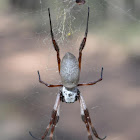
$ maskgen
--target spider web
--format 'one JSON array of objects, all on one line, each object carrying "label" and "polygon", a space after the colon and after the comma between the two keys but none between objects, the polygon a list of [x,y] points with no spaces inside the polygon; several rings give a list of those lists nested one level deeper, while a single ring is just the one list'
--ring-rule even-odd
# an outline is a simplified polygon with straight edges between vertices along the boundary
[{"label": "spider web", "polygon": [[[45,37],[42,41],[44,45],[48,47],[49,45],[50,56],[48,56],[47,61],[46,71],[52,71],[50,72],[55,74],[56,70],[58,75],[57,67],[51,67],[49,66],[51,57],[51,55],[55,55],[54,49],[52,48],[52,44],[50,40],[50,36],[49,29],[46,29],[46,25],[48,25],[49,24],[47,7],[48,8],[49,7],[51,11],[51,17],[53,26],[53,30],[55,38],[60,48],[61,53],[63,54],[63,49],[67,49],[71,51],[73,50],[73,48],[78,41],[79,45],[81,41],[83,37],[82,35],[81,37],[81,31],[84,36],[84,34],[86,25],[87,11],[87,7],[90,6],[90,15],[89,28],[91,28],[91,25],[97,25],[96,22],[102,21],[104,11],[104,7],[109,7],[113,12],[123,16],[133,22],[139,23],[140,21],[136,17],[131,14],[131,6],[129,10],[125,10],[116,3],[116,1],[112,1],[106,0],[98,2],[96,0],[90,1],[86,1],[86,4],[78,6],[73,0],[61,0],[63,1],[57,0],[51,1],[51,3],[48,7],[48,5],[44,6],[42,0],[40,0],[40,7],[41,7],[40,11],[42,27],[43,31],[40,33],[38,33],[40,36],[45,33]],[[39,130],[45,128],[47,123],[50,118],[50,114],[47,112],[50,112],[52,107],[55,100],[53,99],[53,102],[50,104],[46,104],[40,105],[39,101],[33,104],[32,108],[36,108],[36,103],[40,108],[44,108],[43,106],[49,107],[50,109],[41,116],[41,111],[40,113],[41,119],[38,121],[42,120],[42,121],[38,123],[35,127],[33,127],[32,131],[36,130],[33,128],[37,128],[37,133],[35,134],[42,134],[42,131]],[[94,66],[87,66],[89,65],[87,60],[84,60],[82,64],[86,66],[84,67],[89,67],[88,72],[93,71],[98,73],[100,70],[102,63],[101,65],[97,65],[96,61]],[[90,111],[95,113],[94,117],[95,115],[96,117],[96,113],[102,112],[104,110],[102,104],[94,104],[94,106],[90,105]],[[58,139],[77,139],[74,135],[74,134],[67,138],[64,136],[62,136],[62,131],[61,134]],[[54,83],[58,83],[59,78],[57,78],[52,74],[50,78]],[[57,135],[59,135],[59,131],[58,133],[57,130],[60,128],[56,128],[55,139],[57,139]],[[61,127],[61,131],[62,130],[66,129],[65,128],[64,124],[59,125],[59,127]],[[53,95],[53,91],[49,90],[49,92]],[[79,49],[80,48],[76,47],[75,50]],[[71,43],[71,38],[73,38],[73,40]],[[54,96],[50,96],[52,97],[50,98],[54,98]],[[106,128],[102,128],[102,132],[104,129]],[[85,135],[84,139],[87,139]],[[54,8],[51,7],[53,4]],[[83,79],[86,77],[82,77]],[[96,53],[95,56],[96,58]]]},{"label": "spider web", "polygon": [[[48,12],[48,8],[50,8],[51,14],[51,18],[53,26],[53,30],[55,38],[60,48],[62,58],[66,51],[74,52],[75,54],[74,48],[77,54],[79,47],[75,45],[80,44],[82,39],[83,38],[86,26],[87,13],[88,5],[90,8],[89,33],[93,31],[98,34],[97,30],[101,29],[102,23],[105,19],[104,20],[103,14],[105,11],[105,7],[107,7],[111,10],[116,14],[123,16],[132,22],[139,24],[140,20],[131,13],[132,8],[127,9],[127,10],[120,6],[117,1],[107,0],[92,0],[87,0],[85,5],[77,5],[74,0],[40,0],[40,9],[34,12],[27,12],[23,15],[29,14],[34,16],[39,22],[39,31],[36,31],[36,47],[45,51],[46,51],[46,47],[48,52],[46,58],[46,65],[40,67],[42,78],[49,83],[61,83],[60,78],[58,73],[58,69],[56,65],[51,65],[52,61],[57,61],[51,58],[56,57],[55,49],[52,46],[51,38],[50,34]],[[25,110],[31,112],[29,116],[33,119],[30,126],[29,130],[32,131],[35,136],[39,137],[43,134],[46,127],[49,122],[51,114],[55,100],[56,95],[60,89],[50,89],[42,86],[38,86],[38,83],[33,81],[31,87],[31,93],[26,95],[22,100],[18,99],[16,100],[19,102],[18,105],[23,105]],[[82,139],[87,140],[87,135],[81,135],[81,133],[86,134],[86,131],[83,130],[79,132],[72,131],[69,127],[73,127],[69,124],[65,118],[66,116],[69,120],[71,118],[64,114],[68,113],[67,110],[69,110],[69,115],[72,114],[71,117],[73,116],[72,112],[73,113],[74,107],[76,111],[74,113],[78,115],[73,115],[80,119],[80,110],[78,113],[79,108],[79,104],[75,102],[75,105],[70,106],[66,104],[61,106],[60,116],[64,122],[60,121],[59,125],[57,125],[54,136],[56,140],[61,140],[65,139],[69,140],[76,139]],[[100,64],[96,63],[99,61],[95,58],[99,56],[94,53],[95,57],[94,62],[93,60],[94,65],[89,65],[91,64],[88,60],[88,56],[84,55],[82,64],[83,68],[83,72],[89,73],[94,72],[99,76],[100,69],[103,65],[102,63]],[[90,112],[94,119],[99,114],[106,111],[103,103],[90,103],[86,102]],[[86,76],[81,75],[81,79],[85,79],[85,81],[90,81],[93,79],[86,79],[87,73]],[[126,32],[126,29],[122,28],[128,26],[127,22],[125,25],[121,27],[122,32]],[[92,88],[90,88],[91,92],[90,92],[85,95],[89,96],[93,95],[92,94]],[[77,125],[84,128],[80,120]],[[86,93],[86,88],[83,88],[81,92]],[[105,126],[101,128],[101,132],[105,130]],[[36,77],[36,72],[33,76]],[[32,80],[37,81],[37,78]],[[79,137],[76,136],[78,132]],[[32,139],[31,138],[27,136],[28,139]],[[66,126],[70,125],[68,128]],[[88,45],[88,39],[87,42]]]},{"label": "spider web", "polygon": [[[53,30],[55,38],[59,46],[63,47],[62,48],[66,46],[64,44],[68,44],[67,46],[73,47],[71,46],[74,45],[70,43],[71,36],[73,36],[77,34],[77,32],[80,32],[83,22],[83,19],[78,25],[76,28],[75,24],[78,20],[80,15],[81,15],[81,11],[83,6],[79,7],[73,0],[66,0],[62,1],[54,0],[51,4],[50,6],[46,6],[50,8],[51,12],[51,17],[53,26]],[[44,25],[42,26],[49,24],[48,17],[48,11],[46,11],[46,7],[44,10],[42,6],[41,7],[41,15],[44,22],[43,23]],[[47,39],[47,37],[42,41],[45,43]],[[42,1],[40,0],[40,4],[42,5]],[[47,33],[50,37],[50,32],[49,34],[47,30]],[[54,5],[53,8],[51,8],[51,5]],[[85,19],[85,24],[86,22],[86,17]],[[87,11],[86,14],[87,16]],[[43,29],[44,31],[44,28]]]},{"label": "spider web", "polygon": [[[49,47],[50,53],[51,55],[55,55],[50,39],[49,27],[45,25],[49,24],[47,7],[48,8],[49,7],[51,11],[51,17],[53,26],[53,30],[55,38],[60,48],[60,52],[64,55],[64,50],[66,49],[69,51],[73,51],[73,48],[78,51],[79,47],[75,47],[75,43],[80,45],[82,38],[83,38],[86,26],[87,11],[87,7],[90,7],[90,12],[89,29],[93,30],[96,34],[97,28],[100,28],[104,30],[102,22],[106,21],[103,16],[105,11],[105,7],[108,7],[109,10],[111,10],[115,17],[117,14],[119,20],[121,21],[120,17],[125,18],[129,20],[134,23],[139,23],[140,21],[136,16],[134,16],[131,12],[133,9],[131,7],[125,10],[124,11],[124,7],[121,7],[121,1],[120,3],[114,0],[115,1],[107,0],[99,0],[101,1],[93,0],[94,1],[87,0],[85,5],[80,5],[80,6],[76,4],[74,0],[61,0],[63,1],[56,0],[49,2],[48,0],[49,5],[45,5],[43,0],[40,0],[40,12],[41,18],[40,20],[42,24],[42,31],[37,33],[40,37],[43,34],[45,34],[45,38],[41,41],[44,45],[45,46]],[[50,58],[49,57],[46,68],[48,70],[53,70],[57,71],[57,67],[50,68],[49,63]],[[92,70],[96,71],[96,72],[100,70],[100,69],[97,65],[97,68],[90,67],[91,72]],[[124,27],[123,29],[124,24],[123,26],[120,26],[121,30],[125,32],[127,31]],[[130,25],[127,23],[125,23],[125,28],[126,27]],[[84,65],[87,64],[86,60],[85,62],[84,60]],[[96,53],[95,56],[96,58]]]}]

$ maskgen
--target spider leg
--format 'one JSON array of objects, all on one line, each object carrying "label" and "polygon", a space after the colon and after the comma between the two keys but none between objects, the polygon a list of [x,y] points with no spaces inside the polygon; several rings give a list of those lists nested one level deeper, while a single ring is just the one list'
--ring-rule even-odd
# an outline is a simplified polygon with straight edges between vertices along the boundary
[{"label": "spider leg", "polygon": [[55,41],[52,29],[52,24],[51,20],[50,9],[48,8],[49,17],[50,25],[50,29],[52,41],[54,48],[57,53],[57,56],[58,68],[60,74],[60,65],[61,61],[59,51],[59,47],[56,41]]},{"label": "spider leg", "polygon": [[50,128],[52,126],[50,137],[50,140],[52,140],[53,136],[53,134],[55,126],[57,123],[59,119],[59,115],[58,117],[59,113],[58,114],[59,110],[60,98],[60,93],[58,93],[57,96],[54,107],[52,113],[50,122],[46,129],[46,130],[43,136],[42,135],[42,140],[44,140],[47,135]]},{"label": "spider leg", "polygon": [[30,136],[37,140],[42,140],[40,138],[36,138],[31,132],[30,130],[29,132]]},{"label": "spider leg", "polygon": [[91,121],[88,110],[87,108],[85,111],[85,113],[88,119],[88,121],[91,127],[92,131],[96,138],[98,138],[99,140],[103,140],[107,137],[105,136],[104,138],[100,138],[97,133]]},{"label": "spider leg", "polygon": [[36,72],[38,72],[39,82],[47,86],[48,87],[60,87],[64,85],[54,85],[48,84],[42,81],[40,75],[39,71]]},{"label": "spider leg", "polygon": [[86,28],[85,35],[81,43],[79,50],[79,59],[78,57],[79,64],[79,68],[81,71],[81,67],[82,53],[83,48],[84,49],[86,42],[88,32],[88,28],[89,16],[89,6],[88,8],[88,12],[87,23]]},{"label": "spider leg", "polygon": [[55,116],[55,110],[52,111],[52,116],[53,116],[50,121],[48,126],[47,126],[46,130],[44,134],[41,138],[36,138],[29,130],[29,134],[35,139],[40,140],[44,140],[47,135],[50,128],[53,122],[53,120]]},{"label": "spider leg", "polygon": [[[81,110],[81,116],[82,120],[85,124],[87,129],[88,134],[88,138],[89,140],[93,140],[90,130],[87,117],[85,115],[84,111],[86,108],[87,107],[83,104],[81,99],[80,99],[79,98]],[[81,95],[80,97],[81,98]]]},{"label": "spider leg", "polygon": [[60,104],[58,107],[56,116],[54,120],[53,121],[53,122],[50,135],[50,140],[54,139],[53,138],[53,134],[55,129],[55,127],[59,120],[59,116],[60,108]]},{"label": "spider leg", "polygon": [[[47,135],[49,130],[51,127],[52,125],[53,130],[56,124],[57,124],[59,119],[59,115],[60,101],[60,93],[58,93],[56,99],[54,107],[52,112],[51,119],[48,126],[47,126],[46,130],[44,134],[41,138],[36,138],[35,135],[34,137],[30,131],[29,130],[29,134],[35,139],[40,140],[44,140]],[[50,140],[52,140],[53,136],[53,131],[55,130],[52,131],[51,129]]]},{"label": "spider leg", "polygon": [[95,137],[99,139],[99,140],[103,140],[107,137],[105,136],[104,138],[100,138],[97,133],[92,123],[90,118],[88,109],[87,108],[84,100],[82,96],[80,94],[81,106],[83,106],[83,111],[81,112],[85,115],[82,116],[84,120],[85,118],[90,125],[93,133]]},{"label": "spider leg", "polygon": [[101,76],[97,81],[86,83],[79,84],[76,86],[84,86],[89,85],[93,85],[101,81],[102,81],[103,77],[103,68],[102,66],[101,72]]}]

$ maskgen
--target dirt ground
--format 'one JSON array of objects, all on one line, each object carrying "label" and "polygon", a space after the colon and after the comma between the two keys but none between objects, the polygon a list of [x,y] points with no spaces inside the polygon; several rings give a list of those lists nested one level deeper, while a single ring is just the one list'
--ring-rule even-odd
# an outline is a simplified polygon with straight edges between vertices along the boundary
[{"label": "dirt ground", "polygon": [[[56,94],[59,90],[58,88],[48,88],[38,82],[37,70],[39,69],[43,80],[49,83],[55,84],[60,83],[60,78],[57,69],[56,54],[50,42],[48,47],[41,43],[44,36],[35,36],[34,33],[29,30],[29,26],[25,24],[18,24],[14,15],[0,15],[0,85],[0,132],[1,140],[30,140],[34,139],[27,133],[31,130],[36,137],[41,137],[49,121],[55,100]],[[113,42],[113,41],[102,38],[93,34],[89,33],[86,46],[83,52],[83,56],[81,76],[80,82],[85,82],[94,81],[98,79],[100,75],[101,66],[104,66],[103,81],[93,86],[87,86],[79,88],[85,100],[91,116],[91,119],[100,137],[107,136],[106,140],[140,140],[140,73],[140,57],[126,53],[122,45]],[[55,135],[55,140],[87,140],[87,135],[86,128],[80,117],[80,107],[78,101],[73,104],[61,103],[60,120],[56,128]],[[61,51],[61,59],[66,51],[72,51],[78,58],[78,49],[79,43],[75,42],[76,50],[74,47],[70,50],[67,48]]]}]

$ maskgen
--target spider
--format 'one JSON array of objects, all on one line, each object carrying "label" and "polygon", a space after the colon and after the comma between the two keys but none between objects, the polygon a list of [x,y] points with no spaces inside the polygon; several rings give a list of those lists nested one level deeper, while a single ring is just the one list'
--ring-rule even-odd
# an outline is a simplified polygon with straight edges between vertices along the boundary
[{"label": "spider", "polygon": [[85,3],[85,0],[76,0],[76,3],[80,5]]},{"label": "spider", "polygon": [[[88,32],[89,10],[89,6],[88,8],[88,12],[86,29],[84,38],[83,39],[79,49],[79,57],[77,61],[76,57],[72,54],[73,53],[67,52],[61,61],[59,53],[59,48],[56,41],[55,41],[52,29],[51,17],[50,13],[50,9],[48,8],[49,17],[50,25],[50,29],[52,41],[54,48],[57,54],[57,58],[58,66],[59,73],[61,77],[62,84],[58,85],[54,85],[48,84],[41,80],[41,77],[39,72],[38,70],[39,82],[47,86],[48,87],[62,87],[57,95],[55,103],[53,109],[50,121],[43,136],[40,139],[44,140],[47,135],[49,130],[51,129],[50,134],[50,140],[54,139],[53,138],[53,134],[55,129],[55,127],[59,120],[60,102],[71,103],[73,103],[78,100],[80,104],[81,110],[81,117],[86,126],[86,127],[88,134],[88,138],[89,140],[93,140],[90,130],[90,126],[91,128],[91,129],[96,138],[100,139],[98,140],[103,140],[107,137],[101,138],[99,137],[92,123],[90,118],[89,113],[82,95],[77,87],[80,86],[93,85],[101,81],[102,79],[103,71],[103,67],[101,70],[101,76],[98,80],[93,82],[85,83],[78,84],[80,75],[81,66],[82,54],[82,50],[83,50],[86,43],[87,36]],[[35,137],[34,137],[31,132],[29,132],[32,137],[36,139],[39,139]]]}]

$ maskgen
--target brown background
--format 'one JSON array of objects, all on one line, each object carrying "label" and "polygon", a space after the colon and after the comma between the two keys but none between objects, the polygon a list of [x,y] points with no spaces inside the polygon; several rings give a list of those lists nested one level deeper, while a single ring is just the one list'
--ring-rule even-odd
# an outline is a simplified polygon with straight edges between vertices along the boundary
[{"label": "brown background", "polygon": [[[105,9],[99,9],[101,8],[95,1],[91,2],[87,2],[84,8],[89,4],[91,7],[91,16],[89,26],[89,32],[86,46],[83,52],[82,69],[80,82],[84,82],[93,81],[99,78],[101,67],[104,67],[103,81],[94,86],[81,87],[79,88],[84,97],[91,116],[91,119],[100,137],[107,135],[107,140],[140,140],[140,47],[139,39],[140,35],[140,26],[138,14],[139,1],[119,1],[116,3],[113,1],[107,5]],[[35,20],[26,16],[31,11],[20,11],[20,4],[16,8],[15,5],[16,1],[11,1],[14,3],[12,7],[10,1],[1,1],[0,20],[0,140],[30,140],[32,139],[27,132],[32,131],[35,136],[40,137],[43,133],[49,121],[51,113],[55,100],[56,94],[59,90],[59,88],[48,88],[42,85],[38,82],[37,71],[39,69],[43,80],[49,83],[55,84],[60,83],[60,78],[57,70],[56,55],[51,43],[49,33],[49,27],[47,24],[47,35],[42,33],[38,24],[38,20]],[[55,140],[87,140],[87,134],[85,126],[81,120],[79,102],[72,104],[61,103],[60,120],[56,128],[55,135]],[[72,36],[69,40],[68,45],[64,42],[60,48],[61,52],[61,58],[68,51],[70,51],[78,57],[78,51],[79,45],[84,33],[85,24],[83,24],[81,31],[84,31]],[[99,15],[92,17],[93,8],[95,12],[102,11]],[[37,10],[36,8],[32,10],[32,15],[36,14]],[[86,10],[84,9],[82,14],[87,14]],[[84,15],[82,21],[87,18]],[[106,11],[104,16],[102,10]],[[40,15],[41,14],[37,14],[36,17]],[[96,17],[98,20],[95,22]],[[46,37],[45,43],[43,42]],[[113,3],[113,9],[111,6]]]}]

